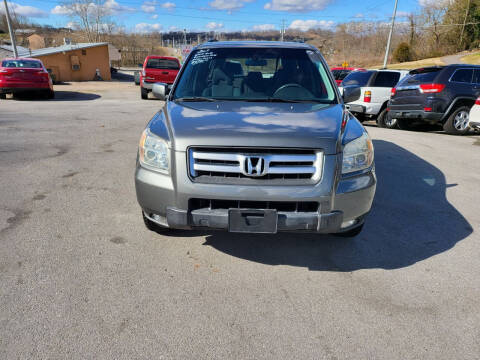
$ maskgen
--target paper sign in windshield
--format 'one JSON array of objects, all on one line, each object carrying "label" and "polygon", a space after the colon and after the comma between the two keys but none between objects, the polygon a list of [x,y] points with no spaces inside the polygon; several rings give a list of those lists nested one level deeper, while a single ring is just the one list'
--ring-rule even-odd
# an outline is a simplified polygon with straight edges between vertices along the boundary
[{"label": "paper sign in windshield", "polygon": [[191,59],[191,64],[194,65],[205,62],[209,61],[214,58],[215,58],[217,54],[214,53],[210,50],[199,50],[194,56],[192,60]]}]

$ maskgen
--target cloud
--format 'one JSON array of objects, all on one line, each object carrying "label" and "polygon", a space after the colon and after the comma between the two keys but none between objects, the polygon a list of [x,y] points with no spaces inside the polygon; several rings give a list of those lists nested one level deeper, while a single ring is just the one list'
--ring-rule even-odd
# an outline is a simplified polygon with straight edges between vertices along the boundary
[{"label": "cloud", "polygon": [[273,24],[263,24],[259,25],[255,25],[251,28],[255,31],[268,31],[275,30],[275,25]]},{"label": "cloud", "polygon": [[396,17],[401,18],[406,18],[412,14],[410,12],[402,11],[398,11],[397,10]]},{"label": "cloud", "polygon": [[176,8],[176,4],[172,2],[166,2],[161,5],[161,6],[163,9],[172,10]]},{"label": "cloud", "polygon": [[76,30],[80,28],[79,24],[75,22],[69,22],[64,26],[67,28],[74,30]]},{"label": "cloud", "polygon": [[224,24],[222,23],[210,22],[208,23],[207,23],[205,27],[209,30],[211,31],[220,30],[224,28]]},{"label": "cloud", "polygon": [[[8,5],[10,13],[13,14],[13,13],[17,15],[28,17],[39,18],[44,18],[49,16],[48,13],[38,8],[30,6],[19,5],[19,4],[12,2],[8,2]],[[0,13],[4,13],[5,9],[3,1],[0,4]]]},{"label": "cloud", "polygon": [[289,29],[294,29],[303,31],[307,31],[311,29],[330,29],[335,25],[334,21],[316,20],[295,20],[290,24]]},{"label": "cloud", "polygon": [[72,13],[71,9],[66,6],[62,5],[56,5],[51,11],[52,14],[57,15],[69,15]]},{"label": "cloud", "polygon": [[133,12],[137,11],[133,8],[119,4],[114,0],[106,0],[103,6],[105,10],[106,10],[108,15],[117,15],[121,13],[128,12]]},{"label": "cloud", "polygon": [[366,16],[362,13],[358,13],[354,15],[353,18],[358,19],[362,19]]},{"label": "cloud", "polygon": [[139,33],[143,33],[156,32],[161,31],[163,27],[162,26],[161,24],[157,23],[152,24],[146,23],[139,23],[135,25],[135,31]]},{"label": "cloud", "polygon": [[444,6],[450,3],[452,3],[456,0],[419,0],[419,5],[423,7],[439,7]]},{"label": "cloud", "polygon": [[154,20],[158,18],[158,14],[155,14],[151,16],[151,19],[155,19]]},{"label": "cloud", "polygon": [[[137,11],[133,8],[119,4],[116,0],[106,0],[101,6],[106,15],[118,15],[122,13],[131,12]],[[58,5],[54,7],[51,11],[52,14],[57,15],[61,15],[68,16],[73,14],[75,9],[79,9],[83,5],[79,3],[74,3],[70,6],[62,5]],[[89,11],[95,11],[98,5],[92,2],[88,6]]]},{"label": "cloud", "polygon": [[171,32],[174,32],[179,31],[179,28],[176,26],[171,26],[167,29]]},{"label": "cloud", "polygon": [[280,11],[295,12],[305,12],[318,10],[322,10],[333,0],[272,0],[266,4],[265,4],[264,8],[268,10]]},{"label": "cloud", "polygon": [[150,4],[145,3],[141,5],[141,10],[146,13],[152,13],[156,11],[155,6]]},{"label": "cloud", "polygon": [[255,0],[214,0],[209,3],[210,7],[220,10],[234,11],[244,7],[245,3],[249,3]]}]

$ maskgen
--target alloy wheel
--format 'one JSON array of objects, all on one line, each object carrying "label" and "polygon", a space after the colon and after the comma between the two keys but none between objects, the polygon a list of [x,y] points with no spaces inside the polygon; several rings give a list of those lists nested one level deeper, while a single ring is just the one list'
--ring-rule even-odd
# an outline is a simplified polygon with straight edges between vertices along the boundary
[{"label": "alloy wheel", "polygon": [[458,112],[455,117],[454,120],[454,126],[456,130],[462,131],[466,129],[468,125],[469,118],[469,114],[467,111],[463,110],[459,112]]}]

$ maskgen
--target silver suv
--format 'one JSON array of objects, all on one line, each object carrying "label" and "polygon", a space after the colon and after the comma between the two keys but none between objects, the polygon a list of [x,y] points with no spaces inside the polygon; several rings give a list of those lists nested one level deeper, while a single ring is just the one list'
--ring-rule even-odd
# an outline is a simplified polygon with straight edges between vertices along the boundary
[{"label": "silver suv", "polygon": [[345,236],[355,236],[360,232],[372,204],[376,186],[373,145],[365,129],[345,108],[344,102],[359,95],[346,91],[341,98],[327,64],[317,49],[304,43],[265,42],[210,42],[196,47],[188,57],[169,93],[166,84],[157,83],[153,87],[153,95],[165,101],[164,107],[149,122],[140,140],[135,176],[136,192],[146,226],[151,230],[208,228],[248,233],[275,233],[279,231],[303,231],[321,233],[338,233]]}]

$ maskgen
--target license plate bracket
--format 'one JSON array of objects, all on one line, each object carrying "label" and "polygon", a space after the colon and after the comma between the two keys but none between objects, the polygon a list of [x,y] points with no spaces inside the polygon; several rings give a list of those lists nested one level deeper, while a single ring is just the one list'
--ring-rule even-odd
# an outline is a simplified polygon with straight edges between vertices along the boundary
[{"label": "license plate bracket", "polygon": [[229,232],[248,233],[277,233],[277,219],[278,221],[277,211],[273,209],[229,209],[228,213],[229,215]]}]

